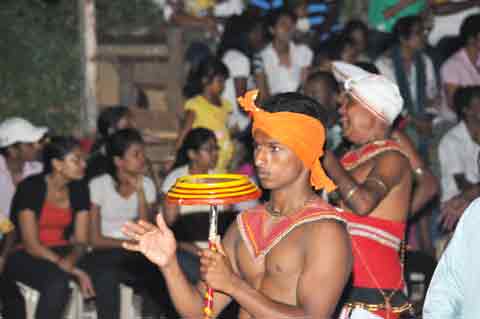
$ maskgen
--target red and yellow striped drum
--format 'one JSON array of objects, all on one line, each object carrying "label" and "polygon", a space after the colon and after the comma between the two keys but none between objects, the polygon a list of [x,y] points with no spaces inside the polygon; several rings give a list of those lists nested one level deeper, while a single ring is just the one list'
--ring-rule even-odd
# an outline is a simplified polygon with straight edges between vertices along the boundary
[{"label": "red and yellow striped drum", "polygon": [[[168,192],[166,199],[168,203],[180,205],[210,205],[209,246],[211,250],[216,251],[217,226],[218,214],[217,205],[227,205],[257,199],[261,196],[261,191],[247,176],[235,174],[197,174],[195,175],[188,175],[177,179],[175,183]],[[213,314],[213,289],[208,287],[204,300],[204,310],[205,319],[211,318]]]}]

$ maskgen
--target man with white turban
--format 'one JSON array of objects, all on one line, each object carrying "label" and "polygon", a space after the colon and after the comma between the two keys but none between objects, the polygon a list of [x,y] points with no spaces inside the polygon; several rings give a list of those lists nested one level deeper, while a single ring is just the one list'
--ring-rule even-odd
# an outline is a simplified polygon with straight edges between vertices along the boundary
[{"label": "man with white turban", "polygon": [[413,179],[409,160],[398,143],[391,139],[392,124],[402,109],[403,101],[397,86],[385,77],[362,71],[351,73],[353,66],[335,62],[332,67],[337,76],[345,75],[344,85],[346,92],[345,102],[340,109],[341,120],[345,137],[355,145],[355,149],[349,152],[339,161],[328,151],[324,156],[323,165],[327,173],[337,186],[341,197],[341,206],[352,214],[346,214],[354,258],[353,275],[353,285],[342,311],[341,318],[399,318],[401,313],[412,309],[403,292],[404,287],[403,268],[399,255],[404,237],[406,221],[410,207]]}]

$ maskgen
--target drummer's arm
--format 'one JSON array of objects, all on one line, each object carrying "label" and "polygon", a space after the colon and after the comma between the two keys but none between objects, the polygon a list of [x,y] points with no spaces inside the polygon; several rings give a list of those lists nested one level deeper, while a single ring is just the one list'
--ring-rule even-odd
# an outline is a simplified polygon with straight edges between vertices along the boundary
[{"label": "drummer's arm", "polygon": [[[191,285],[182,271],[176,258],[168,268],[162,268],[162,272],[166,280],[169,293],[175,307],[181,318],[202,318],[204,305],[204,297],[206,293],[206,287],[201,281],[195,286]],[[235,257],[234,249],[236,232],[236,225],[232,224],[222,240],[222,245],[228,258],[233,261]],[[225,294],[215,291],[214,295],[213,310],[213,317],[217,317],[226,306],[231,302],[232,298]],[[235,263],[232,262],[233,269],[236,269]]]}]

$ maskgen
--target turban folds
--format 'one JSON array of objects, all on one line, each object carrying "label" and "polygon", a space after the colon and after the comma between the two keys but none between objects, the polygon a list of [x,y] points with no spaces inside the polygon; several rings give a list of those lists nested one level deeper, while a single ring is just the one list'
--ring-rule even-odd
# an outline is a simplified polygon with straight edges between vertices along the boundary
[{"label": "turban folds", "polygon": [[403,105],[403,99],[397,85],[382,75],[377,75],[366,71],[354,65],[339,61],[332,62],[332,70],[335,77],[339,82],[343,82],[345,90],[363,106],[376,116],[390,125],[402,111]]},{"label": "turban folds", "polygon": [[257,107],[254,102],[258,94],[257,90],[246,92],[244,97],[238,97],[239,104],[244,108],[246,112],[250,113],[253,119],[252,133],[259,129],[263,131],[276,140],[290,148],[300,159],[303,163],[305,167],[311,170],[311,177],[310,181],[313,187],[318,190],[323,188],[328,192],[334,190],[336,186],[327,176],[320,163],[320,159],[323,154],[323,148],[325,141],[325,129],[319,120],[304,114],[289,112],[279,112],[273,113],[267,112]]}]

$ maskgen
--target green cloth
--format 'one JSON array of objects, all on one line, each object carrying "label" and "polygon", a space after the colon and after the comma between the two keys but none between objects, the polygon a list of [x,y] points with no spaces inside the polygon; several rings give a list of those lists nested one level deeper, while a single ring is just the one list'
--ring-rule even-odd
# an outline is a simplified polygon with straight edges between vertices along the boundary
[{"label": "green cloth", "polygon": [[417,15],[423,11],[425,7],[425,0],[419,0],[412,4],[406,7],[395,15],[395,16],[387,20],[384,17],[384,11],[393,6],[397,4],[400,0],[369,0],[369,7],[368,18],[370,26],[374,28],[379,31],[391,33],[393,27],[398,19],[405,16]]}]

